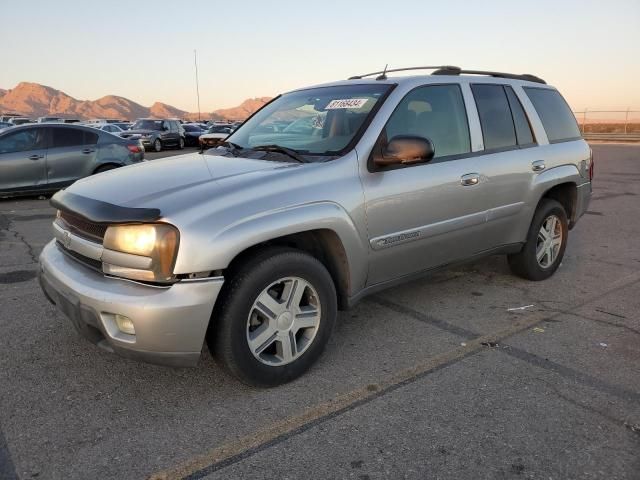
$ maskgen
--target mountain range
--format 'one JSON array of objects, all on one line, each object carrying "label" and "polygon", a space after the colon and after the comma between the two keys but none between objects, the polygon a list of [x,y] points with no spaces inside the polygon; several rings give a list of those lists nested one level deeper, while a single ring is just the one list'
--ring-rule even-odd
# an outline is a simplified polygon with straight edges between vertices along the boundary
[{"label": "mountain range", "polygon": [[[12,89],[6,90],[0,88],[0,113],[13,113],[22,115],[32,118],[43,116],[59,116],[67,118],[77,118],[83,120],[93,118],[114,118],[132,120],[137,118],[150,117],[164,118],[173,117],[194,120],[198,118],[198,113],[185,111],[161,102],[156,102],[150,107],[146,107],[124,97],[113,95],[108,95],[96,100],[78,100],[57,89],[36,83],[22,82]],[[243,120],[271,99],[267,97],[259,97],[245,100],[237,107],[217,110],[212,112],[201,112],[201,119],[228,120]]]}]

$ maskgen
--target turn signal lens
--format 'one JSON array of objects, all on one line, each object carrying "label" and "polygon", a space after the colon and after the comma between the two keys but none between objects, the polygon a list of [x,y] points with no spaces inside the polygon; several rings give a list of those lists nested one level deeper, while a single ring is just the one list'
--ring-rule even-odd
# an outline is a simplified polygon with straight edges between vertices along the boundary
[{"label": "turn signal lens", "polygon": [[147,269],[129,268],[125,265],[118,266],[106,263],[103,264],[103,272],[110,274],[145,281],[165,282],[171,280],[179,243],[179,234],[177,229],[171,225],[162,223],[155,224],[142,224],[118,225],[107,227],[103,242],[104,248],[133,255],[137,255],[151,258],[151,266]]}]

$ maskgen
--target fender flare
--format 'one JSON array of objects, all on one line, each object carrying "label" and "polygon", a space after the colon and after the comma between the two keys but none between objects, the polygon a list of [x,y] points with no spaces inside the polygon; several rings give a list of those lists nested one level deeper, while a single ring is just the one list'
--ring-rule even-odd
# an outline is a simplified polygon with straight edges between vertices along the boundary
[{"label": "fender flare", "polygon": [[209,250],[215,254],[206,262],[214,270],[227,268],[234,258],[249,248],[279,237],[315,230],[329,230],[336,234],[341,243],[347,258],[349,284],[357,290],[365,284],[367,269],[367,251],[366,242],[348,213],[339,205],[333,202],[323,201],[274,210],[247,217],[236,223],[228,225],[209,240]]}]

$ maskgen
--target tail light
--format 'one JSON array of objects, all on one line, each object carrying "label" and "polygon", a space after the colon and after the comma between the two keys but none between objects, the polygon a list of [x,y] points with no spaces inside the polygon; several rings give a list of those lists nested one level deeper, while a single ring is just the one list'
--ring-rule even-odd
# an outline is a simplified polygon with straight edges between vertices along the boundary
[{"label": "tail light", "polygon": [[593,181],[594,173],[594,165],[593,152],[590,148],[590,154],[589,173],[589,177],[590,181]]},{"label": "tail light", "polygon": [[133,153],[140,153],[142,152],[142,148],[140,146],[136,145],[127,145],[128,150]]}]

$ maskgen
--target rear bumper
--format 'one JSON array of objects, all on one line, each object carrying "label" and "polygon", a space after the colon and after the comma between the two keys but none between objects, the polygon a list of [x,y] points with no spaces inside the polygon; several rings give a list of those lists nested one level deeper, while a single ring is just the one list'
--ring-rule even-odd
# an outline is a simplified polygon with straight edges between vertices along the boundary
[{"label": "rear bumper", "polygon": [[575,225],[578,220],[587,210],[590,203],[591,198],[592,194],[592,186],[591,182],[587,182],[577,187],[577,191],[576,206],[573,217],[571,220],[570,225],[571,229]]},{"label": "rear bumper", "polygon": [[[219,278],[190,282],[179,282],[169,287],[155,287],[104,276],[82,265],[70,258],[52,241],[44,249],[41,255],[39,276],[42,289],[49,300],[56,305],[72,322],[77,331],[88,340],[106,350],[131,358],[148,362],[174,366],[193,366],[198,362],[215,301],[223,284],[223,279]],[[118,329],[114,314],[124,315],[130,318],[135,328],[135,336],[124,333]]]}]

